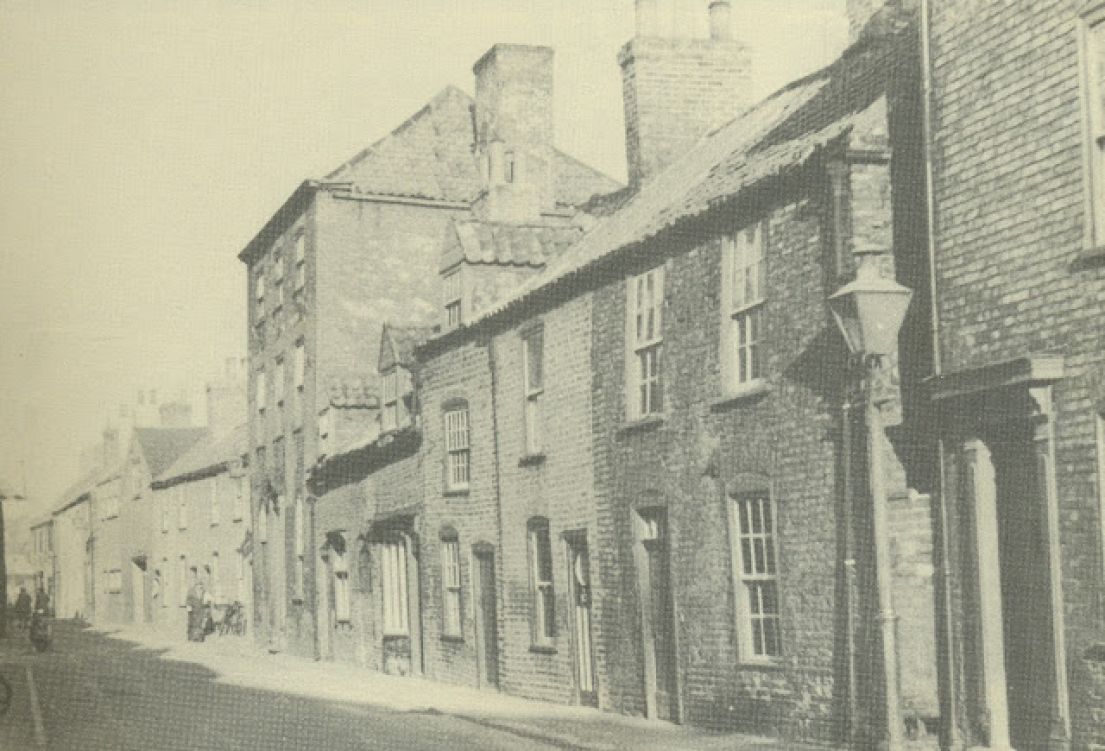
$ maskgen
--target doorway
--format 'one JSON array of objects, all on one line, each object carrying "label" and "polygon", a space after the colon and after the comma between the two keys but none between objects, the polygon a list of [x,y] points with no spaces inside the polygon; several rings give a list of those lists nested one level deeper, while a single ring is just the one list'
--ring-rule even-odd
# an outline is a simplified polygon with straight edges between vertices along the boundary
[{"label": "doorway", "polygon": [[644,660],[646,713],[648,717],[677,721],[678,715],[673,607],[670,578],[668,530],[666,508],[651,508],[639,511],[637,517],[637,535],[639,542],[637,554],[638,583],[641,600],[642,633]]},{"label": "doorway", "polygon": [[592,594],[588,545],[585,530],[565,533],[568,554],[569,576],[569,599],[572,610],[572,640],[574,655],[574,669],[579,703],[587,706],[598,707],[597,681],[595,676],[592,637]]},{"label": "doorway", "polygon": [[483,687],[499,687],[499,661],[497,631],[497,608],[494,552],[480,548],[474,551],[474,557],[476,564],[476,619],[479,685]]},{"label": "doorway", "polygon": [[131,564],[132,618],[132,622],[138,624],[145,623],[147,619],[146,614],[145,580],[146,566],[146,561],[144,557],[132,559]]}]

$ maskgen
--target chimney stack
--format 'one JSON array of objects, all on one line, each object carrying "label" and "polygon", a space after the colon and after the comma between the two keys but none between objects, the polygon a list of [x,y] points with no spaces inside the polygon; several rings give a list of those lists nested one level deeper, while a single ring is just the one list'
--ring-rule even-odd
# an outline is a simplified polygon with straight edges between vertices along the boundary
[{"label": "chimney stack", "polygon": [[709,5],[709,14],[710,36],[711,40],[732,40],[732,32],[731,7],[729,0],[712,0]]},{"label": "chimney stack", "polygon": [[908,23],[916,17],[919,11],[919,0],[846,0],[846,12],[849,24],[849,43],[855,43],[865,36],[879,36],[893,32],[903,24]]},{"label": "chimney stack", "polygon": [[541,212],[555,206],[555,165],[553,147],[553,50],[547,47],[500,43],[495,45],[474,64],[476,98],[475,111],[476,147],[483,174],[487,176],[486,194],[475,210],[484,218],[493,221],[511,221],[522,222],[540,217]]},{"label": "chimney stack", "polygon": [[662,36],[658,27],[661,8],[656,0],[637,0],[637,36],[622,48],[618,58],[623,74],[627,161],[630,185],[636,189],[685,153],[707,133],[730,120],[752,103],[750,92],[751,62],[747,47],[732,37],[731,7],[728,0],[698,0],[703,13],[708,13],[710,35],[708,39],[674,38],[679,29]]}]

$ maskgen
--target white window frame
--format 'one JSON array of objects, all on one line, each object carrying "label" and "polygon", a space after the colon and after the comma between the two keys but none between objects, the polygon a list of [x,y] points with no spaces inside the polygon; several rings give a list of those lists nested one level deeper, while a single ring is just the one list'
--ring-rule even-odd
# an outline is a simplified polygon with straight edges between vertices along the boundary
[{"label": "white window frame", "polygon": [[255,395],[256,405],[258,412],[263,414],[267,406],[267,382],[265,370],[260,370],[255,375]]},{"label": "white window frame", "polygon": [[442,589],[442,634],[451,637],[461,637],[463,632],[462,628],[462,604],[461,595],[462,583],[460,564],[460,547],[458,538],[453,535],[441,539]]},{"label": "white window frame", "polygon": [[181,484],[177,486],[178,490],[177,505],[177,526],[178,530],[186,530],[188,525],[187,501],[186,484]]},{"label": "white window frame", "polygon": [[406,552],[406,545],[404,540],[392,540],[381,543],[381,563],[383,615],[383,630],[385,635],[409,635],[408,588]]},{"label": "white window frame", "polygon": [[446,329],[455,328],[463,323],[464,312],[463,307],[463,296],[461,271],[459,268],[443,276],[442,283],[443,307],[445,314]]},{"label": "white window frame", "polygon": [[[782,624],[778,559],[777,506],[769,491],[738,493],[729,496],[729,522],[736,609],[735,615],[738,638],[738,653],[741,661],[747,663],[775,663],[783,657]],[[764,611],[769,601],[763,596],[770,591],[774,593],[774,612]]]},{"label": "white window frame", "polygon": [[626,369],[627,417],[632,420],[662,414],[664,410],[663,345],[664,265],[659,265],[641,274],[629,277],[627,281],[627,314],[626,331],[627,353]]},{"label": "white window frame", "polygon": [[524,410],[525,450],[527,455],[537,455],[542,451],[541,420],[541,406],[544,378],[544,327],[538,327],[524,333],[521,338],[522,352]]},{"label": "white window frame", "polygon": [[534,519],[529,522],[527,531],[531,588],[531,630],[533,644],[537,646],[549,646],[554,643],[557,632],[554,580],[554,565],[550,532],[548,521],[544,519]]},{"label": "white window frame", "polygon": [[721,361],[724,393],[733,394],[755,388],[763,383],[763,323],[765,303],[767,230],[765,221],[757,221],[731,235],[722,237],[722,314]]},{"label": "white window frame", "polygon": [[209,479],[210,487],[209,506],[210,522],[211,526],[217,526],[220,522],[220,511],[218,489],[218,476],[213,476]]},{"label": "white window frame", "polygon": [[118,594],[122,592],[122,573],[121,569],[108,569],[104,571],[106,575],[105,592],[112,594]]},{"label": "white window frame", "polygon": [[330,550],[330,557],[331,569],[333,577],[334,603],[335,620],[339,623],[349,623],[351,619],[351,594],[347,559],[345,553],[338,554],[336,550]]},{"label": "white window frame", "polygon": [[445,411],[443,420],[445,436],[446,462],[446,490],[451,491],[463,491],[469,489],[470,477],[470,417],[467,403],[450,407]]},{"label": "white window frame", "polygon": [[305,502],[301,494],[297,492],[294,502],[294,593],[296,599],[302,601],[305,593],[305,563],[304,558],[306,546],[305,521],[306,516],[305,509]]},{"label": "white window frame", "polygon": [[299,293],[304,289],[306,278],[305,268],[306,246],[306,242],[305,233],[301,232],[296,235],[294,243],[295,281],[294,292]]},{"label": "white window frame", "polygon": [[242,521],[245,511],[248,506],[249,481],[247,475],[242,474],[234,478],[236,484],[235,491],[235,495],[232,510],[232,521],[237,522]]},{"label": "white window frame", "polygon": [[394,366],[382,374],[381,381],[382,402],[381,421],[381,430],[385,432],[394,430],[399,427],[399,411],[398,404],[399,398],[398,367]]},{"label": "white window frame", "polygon": [[285,364],[283,356],[275,359],[273,376],[274,386],[274,399],[277,407],[283,407],[285,400]]},{"label": "white window frame", "polygon": [[1078,25],[1078,41],[1081,64],[1080,69],[1084,130],[1083,143],[1085,216],[1084,245],[1089,248],[1105,244],[1105,58],[1105,43],[1101,49],[1094,48],[1094,33],[1101,33],[1105,42],[1105,3],[1097,3],[1083,12]]},{"label": "white window frame", "polygon": [[305,387],[305,343],[302,339],[296,342],[293,355],[294,387],[298,392],[302,392]]}]

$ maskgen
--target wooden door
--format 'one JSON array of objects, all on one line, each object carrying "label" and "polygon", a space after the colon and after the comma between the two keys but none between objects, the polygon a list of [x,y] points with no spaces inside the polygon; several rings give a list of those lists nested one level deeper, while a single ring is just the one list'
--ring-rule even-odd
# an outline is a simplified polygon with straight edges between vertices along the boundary
[{"label": "wooden door", "polygon": [[568,551],[570,594],[572,610],[574,665],[579,702],[585,705],[598,707],[597,683],[595,675],[592,639],[592,593],[590,577],[589,554],[586,538],[582,532],[568,538]]},{"label": "wooden door", "polygon": [[477,573],[477,638],[479,666],[479,681],[481,687],[499,687],[499,661],[497,631],[497,612],[494,553],[482,551],[475,554]]}]

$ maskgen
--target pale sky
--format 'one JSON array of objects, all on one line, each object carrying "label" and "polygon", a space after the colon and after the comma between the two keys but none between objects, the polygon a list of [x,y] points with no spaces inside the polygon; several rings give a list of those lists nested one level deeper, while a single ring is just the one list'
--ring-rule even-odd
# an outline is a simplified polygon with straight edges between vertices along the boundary
[{"label": "pale sky", "polygon": [[[554,47],[557,146],[623,181],[626,176],[618,48],[633,34],[633,0],[316,0],[309,2],[125,0],[79,3],[55,0],[0,1],[0,222],[5,234],[0,246],[0,478],[19,488],[25,476],[31,509],[46,510],[76,477],[79,455],[122,402],[132,402],[138,389],[197,395],[227,357],[245,355],[245,275],[236,255],[303,178],[321,176],[398,125],[450,83],[472,93],[471,65],[496,41],[542,44]],[[734,32],[752,47],[756,97],[831,61],[847,43],[844,0],[733,0]],[[705,36],[707,0],[673,0],[680,5],[678,28]]]}]

